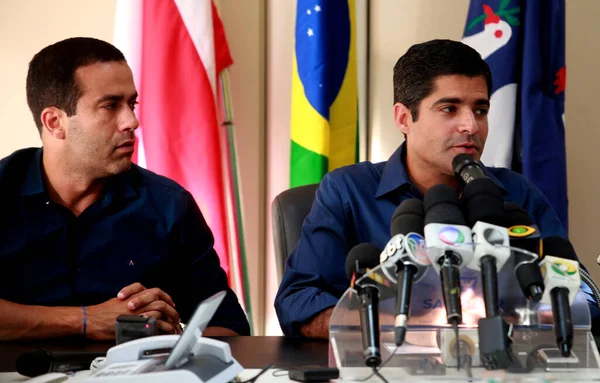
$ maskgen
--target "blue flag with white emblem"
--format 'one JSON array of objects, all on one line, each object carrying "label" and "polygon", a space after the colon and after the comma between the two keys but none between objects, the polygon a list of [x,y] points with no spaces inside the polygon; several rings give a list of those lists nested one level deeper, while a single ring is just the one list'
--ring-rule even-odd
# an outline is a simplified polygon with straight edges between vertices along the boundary
[{"label": "blue flag with white emblem", "polygon": [[565,228],[568,229],[568,210],[564,110],[566,77],[565,54],[565,0],[471,0],[464,35],[463,42],[477,50],[492,70],[493,84],[489,122],[489,134],[481,162],[489,166],[506,167],[522,173],[542,191],[553,207]]}]

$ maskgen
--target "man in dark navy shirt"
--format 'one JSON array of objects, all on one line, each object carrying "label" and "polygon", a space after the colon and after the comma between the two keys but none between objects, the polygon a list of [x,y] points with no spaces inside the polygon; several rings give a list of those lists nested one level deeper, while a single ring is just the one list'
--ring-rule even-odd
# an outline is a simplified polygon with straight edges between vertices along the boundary
[{"label": "man in dark navy shirt", "polygon": [[[462,43],[446,40],[435,40],[413,46],[399,60],[394,69],[394,121],[407,140],[386,162],[375,164],[365,162],[331,171],[322,180],[309,216],[305,220],[299,242],[287,261],[285,273],[275,300],[275,307],[283,332],[287,335],[327,338],[329,322],[333,307],[350,284],[344,270],[346,256],[351,248],[359,243],[370,242],[383,249],[389,239],[389,230],[392,213],[404,199],[421,198],[430,187],[443,183],[458,189],[459,185],[451,164],[456,154],[467,153],[479,160],[488,134],[487,117],[492,86],[490,68],[476,51]],[[505,200],[517,203],[527,209],[543,237],[556,235],[566,237],[565,231],[552,208],[539,189],[522,176],[507,169],[486,168],[485,172],[505,193]],[[588,286],[582,284],[582,289],[586,294],[593,318],[598,317],[600,313]]]},{"label": "man in dark navy shirt", "polygon": [[121,52],[109,43],[90,38],[72,38],[42,49],[31,61],[27,78],[27,99],[42,140],[43,148],[22,149],[0,161],[0,274],[0,339],[48,338],[81,334],[92,339],[114,339],[115,318],[121,314],[138,314],[157,318],[158,327],[165,333],[181,333],[180,323],[189,320],[199,302],[219,291],[226,290],[228,294],[206,329],[206,335],[248,335],[250,331],[246,317],[233,291],[228,287],[225,273],[213,248],[213,236],[191,194],[176,183],[132,164],[131,158],[135,141],[134,131],[139,125],[134,112],[137,96],[132,74]]}]

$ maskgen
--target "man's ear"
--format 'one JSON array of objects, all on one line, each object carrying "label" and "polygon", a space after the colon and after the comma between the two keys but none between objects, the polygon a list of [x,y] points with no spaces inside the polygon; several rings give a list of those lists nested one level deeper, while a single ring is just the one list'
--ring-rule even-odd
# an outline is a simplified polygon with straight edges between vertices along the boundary
[{"label": "man's ear", "polygon": [[410,111],[403,103],[397,102],[394,106],[394,119],[397,126],[403,134],[408,135],[409,133],[412,120],[412,115]]},{"label": "man's ear", "polygon": [[56,107],[47,107],[42,110],[41,114],[42,130],[51,136],[57,139],[65,139],[66,136],[65,131],[66,117],[67,119],[66,113],[62,110]]}]

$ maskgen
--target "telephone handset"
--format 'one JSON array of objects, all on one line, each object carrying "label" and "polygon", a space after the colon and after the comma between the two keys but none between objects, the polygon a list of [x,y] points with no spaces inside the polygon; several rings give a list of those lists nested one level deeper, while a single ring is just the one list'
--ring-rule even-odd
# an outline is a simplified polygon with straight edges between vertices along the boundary
[{"label": "telephone handset", "polygon": [[225,296],[226,292],[221,291],[200,303],[182,335],[161,335],[142,338],[121,344],[109,349],[104,363],[105,367],[91,375],[85,382],[143,382],[160,383],[164,382],[191,383],[225,383],[234,379],[244,368],[233,358],[228,343],[216,340],[202,337],[203,332]]}]

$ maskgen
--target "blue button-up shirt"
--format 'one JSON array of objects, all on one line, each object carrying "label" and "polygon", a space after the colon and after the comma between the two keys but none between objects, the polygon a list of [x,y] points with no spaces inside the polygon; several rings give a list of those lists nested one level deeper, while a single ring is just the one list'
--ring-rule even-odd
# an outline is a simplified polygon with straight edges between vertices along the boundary
[{"label": "blue button-up shirt", "polygon": [[83,306],[101,303],[115,297],[119,290],[137,281],[147,288],[158,287],[170,295],[183,322],[189,320],[199,302],[221,290],[227,290],[227,295],[209,325],[226,327],[240,334],[249,335],[250,331],[246,317],[233,291],[228,287],[226,275],[213,248],[213,236],[191,194],[174,182],[134,165],[129,171],[109,178],[101,197],[77,217],[67,208],[50,201],[43,177],[42,166],[42,149],[31,148],[18,151],[0,161],[0,286],[0,298],[20,304],[54,306]]},{"label": "blue button-up shirt", "polygon": [[[335,305],[350,284],[345,272],[345,260],[350,249],[359,243],[370,242],[383,249],[390,238],[389,231],[392,213],[403,200],[423,197],[409,179],[404,165],[405,149],[404,144],[385,162],[375,164],[366,162],[341,168],[328,173],[322,180],[310,213],[304,222],[299,242],[287,261],[285,273],[275,300],[275,307],[284,335],[300,335],[301,325],[323,310]],[[526,209],[541,232],[542,237],[555,236],[566,237],[566,233],[550,204],[536,186],[519,174],[503,168],[485,168],[484,172],[500,187],[506,191],[505,201],[515,202]],[[600,312],[587,285],[581,285],[587,295],[593,317],[600,317]]]}]

